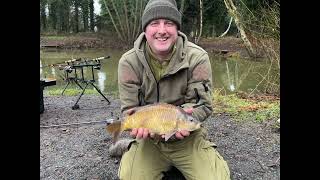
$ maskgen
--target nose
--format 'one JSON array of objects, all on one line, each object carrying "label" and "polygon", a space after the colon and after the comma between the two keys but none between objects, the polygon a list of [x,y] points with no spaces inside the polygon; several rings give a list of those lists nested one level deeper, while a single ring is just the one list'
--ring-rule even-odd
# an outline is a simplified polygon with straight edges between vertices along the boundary
[{"label": "nose", "polygon": [[165,34],[166,32],[166,28],[164,23],[160,23],[159,27],[158,28],[158,33],[161,34]]}]

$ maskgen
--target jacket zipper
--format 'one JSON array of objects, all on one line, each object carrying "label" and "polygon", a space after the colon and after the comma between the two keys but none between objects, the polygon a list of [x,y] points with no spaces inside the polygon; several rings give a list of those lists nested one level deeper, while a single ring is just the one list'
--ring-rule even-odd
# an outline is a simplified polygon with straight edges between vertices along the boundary
[{"label": "jacket zipper", "polygon": [[157,84],[157,101],[159,104],[159,93],[160,95],[159,88],[159,82],[157,81],[156,80]]},{"label": "jacket zipper", "polygon": [[157,89],[157,104],[159,101],[159,95],[160,97],[159,92],[159,83],[156,79],[153,71],[152,70],[150,65],[148,61],[146,60],[148,66],[154,79],[156,83]]}]

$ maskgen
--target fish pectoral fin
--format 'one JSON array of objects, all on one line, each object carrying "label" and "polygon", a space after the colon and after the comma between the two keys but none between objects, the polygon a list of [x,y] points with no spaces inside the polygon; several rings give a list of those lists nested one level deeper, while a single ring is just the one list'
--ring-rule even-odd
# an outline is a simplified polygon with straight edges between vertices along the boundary
[{"label": "fish pectoral fin", "polygon": [[175,131],[165,134],[165,141],[166,141],[177,132]]}]

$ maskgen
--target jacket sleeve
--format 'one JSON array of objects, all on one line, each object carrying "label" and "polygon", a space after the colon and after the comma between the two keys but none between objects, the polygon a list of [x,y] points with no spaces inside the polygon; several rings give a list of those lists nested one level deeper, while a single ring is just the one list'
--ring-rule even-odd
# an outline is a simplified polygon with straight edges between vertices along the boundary
[{"label": "jacket sleeve", "polygon": [[121,112],[122,112],[131,108],[139,105],[139,94],[138,94],[141,82],[140,82],[138,74],[135,72],[133,67],[125,57],[121,57],[119,61],[118,70],[118,82],[119,96],[121,104]]},{"label": "jacket sleeve", "polygon": [[194,61],[190,63],[189,76],[188,81],[188,85],[185,100],[186,103],[181,106],[185,108],[193,107],[193,111],[192,115],[200,121],[203,121],[211,115],[213,111],[212,102],[212,71],[210,62],[209,57],[207,53],[203,53]]}]

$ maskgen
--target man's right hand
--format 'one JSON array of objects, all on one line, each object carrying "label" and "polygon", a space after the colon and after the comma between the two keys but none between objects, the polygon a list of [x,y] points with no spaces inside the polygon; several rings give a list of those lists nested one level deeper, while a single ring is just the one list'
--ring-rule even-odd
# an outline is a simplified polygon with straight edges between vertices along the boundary
[{"label": "man's right hand", "polygon": [[150,137],[154,137],[154,134],[149,132],[150,131],[146,128],[134,128],[130,133],[130,135],[134,138],[141,139],[141,138],[145,139],[150,136]]},{"label": "man's right hand", "polygon": [[[134,138],[140,139],[141,138],[146,139],[149,135],[149,130],[145,128],[134,128],[130,133],[130,135]],[[129,116],[135,113],[136,109],[135,111],[135,108],[131,108],[125,111],[124,112],[125,115],[128,116]]]},{"label": "man's right hand", "polygon": [[127,110],[122,113],[127,116],[128,115],[132,115],[134,112],[135,114],[136,108],[131,108]]},{"label": "man's right hand", "polygon": [[[130,135],[134,138],[141,139],[141,138],[145,139],[150,136],[152,139],[155,135],[156,134],[149,132],[150,131],[146,128],[134,128],[130,133]],[[131,115],[135,113],[136,109],[137,108],[131,108],[127,110],[123,113],[130,116]]]}]

